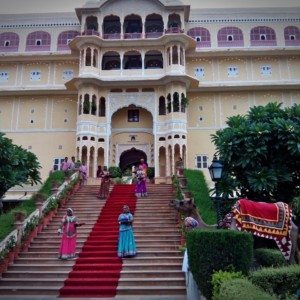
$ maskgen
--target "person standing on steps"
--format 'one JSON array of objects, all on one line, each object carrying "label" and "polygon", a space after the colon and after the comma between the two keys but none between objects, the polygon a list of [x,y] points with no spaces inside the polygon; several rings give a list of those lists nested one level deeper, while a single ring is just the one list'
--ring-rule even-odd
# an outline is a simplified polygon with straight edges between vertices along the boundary
[{"label": "person standing on steps", "polygon": [[123,208],[123,213],[120,214],[118,218],[119,226],[118,252],[118,257],[124,258],[127,257],[133,257],[137,254],[135,240],[133,231],[132,226],[133,220],[133,216],[130,212],[128,205],[124,205]]},{"label": "person standing on steps", "polygon": [[87,167],[85,163],[85,162],[84,160],[79,168],[79,175],[80,185],[83,185],[87,183]]},{"label": "person standing on steps", "polygon": [[70,208],[68,208],[66,213],[67,214],[63,216],[62,220],[61,225],[58,230],[58,235],[62,234],[61,241],[58,258],[63,260],[74,259],[76,258],[76,249],[77,231],[77,227],[84,225],[84,223],[78,223],[78,221],[77,217],[73,215],[73,210]]},{"label": "person standing on steps", "polygon": [[98,197],[99,199],[103,199],[107,198],[108,194],[109,194],[110,182],[110,175],[109,171],[108,171],[106,166],[104,166],[103,169],[101,176],[100,191],[99,189]]}]

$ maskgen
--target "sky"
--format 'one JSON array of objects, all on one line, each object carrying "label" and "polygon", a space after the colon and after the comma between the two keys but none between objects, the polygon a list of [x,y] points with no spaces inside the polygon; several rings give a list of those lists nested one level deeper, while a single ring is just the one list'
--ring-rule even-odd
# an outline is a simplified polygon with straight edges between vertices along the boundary
[{"label": "sky", "polygon": [[[83,0],[0,0],[0,14],[16,14],[50,12],[74,12],[74,8],[83,6],[83,4],[87,1]],[[202,9],[211,8],[239,8],[248,7],[252,8],[269,7],[300,7],[300,0],[182,0],[185,4],[189,4],[193,8],[198,8]]]}]

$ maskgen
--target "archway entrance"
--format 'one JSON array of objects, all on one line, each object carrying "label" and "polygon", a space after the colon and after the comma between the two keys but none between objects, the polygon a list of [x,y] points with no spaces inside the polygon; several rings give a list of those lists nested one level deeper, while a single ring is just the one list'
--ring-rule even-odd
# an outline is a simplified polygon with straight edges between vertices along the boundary
[{"label": "archway entrance", "polygon": [[121,155],[120,158],[120,162],[119,167],[121,168],[122,172],[129,168],[130,168],[130,170],[133,165],[137,166],[139,163],[142,157],[147,164],[147,155],[141,150],[135,149],[137,148],[132,148],[132,149],[124,151]]}]

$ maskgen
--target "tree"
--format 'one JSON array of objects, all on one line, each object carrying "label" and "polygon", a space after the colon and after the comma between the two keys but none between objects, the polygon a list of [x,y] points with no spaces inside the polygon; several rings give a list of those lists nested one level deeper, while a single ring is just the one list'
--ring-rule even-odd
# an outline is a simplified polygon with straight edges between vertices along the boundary
[{"label": "tree", "polygon": [[16,185],[21,185],[27,183],[35,184],[41,181],[39,170],[41,166],[38,161],[36,155],[26,150],[19,146],[13,144],[11,140],[5,137],[3,133],[0,132],[0,194],[0,200],[6,192],[12,187]]},{"label": "tree", "polygon": [[224,176],[220,185],[223,190],[233,190],[237,191],[239,196],[247,197],[254,200],[271,202],[282,201],[290,203],[294,197],[300,194],[300,105],[293,105],[292,107],[282,108],[282,104],[270,103],[265,106],[255,106],[244,116],[238,115],[229,118],[227,122],[228,127],[222,130],[217,131],[212,137],[218,153],[224,164]]}]

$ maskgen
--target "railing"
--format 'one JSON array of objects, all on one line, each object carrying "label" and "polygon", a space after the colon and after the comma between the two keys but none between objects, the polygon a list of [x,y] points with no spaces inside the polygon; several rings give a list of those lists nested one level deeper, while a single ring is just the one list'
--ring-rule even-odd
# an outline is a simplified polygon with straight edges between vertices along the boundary
[{"label": "railing", "polygon": [[276,40],[251,40],[250,43],[251,46],[277,46],[277,44]]},{"label": "railing", "polygon": [[106,39],[121,39],[121,34],[119,33],[112,33],[110,34],[103,34],[103,38]]},{"label": "railing", "polygon": [[26,47],[26,51],[50,51],[50,44],[48,45],[27,45]]},{"label": "railing", "polygon": [[[51,195],[43,204],[41,208],[41,212],[42,211],[47,207],[50,201],[54,199],[58,199],[61,193],[62,193],[66,186],[70,183],[65,181],[58,189],[57,193],[55,195]],[[14,237],[15,241],[17,241],[18,234],[18,230],[16,229],[15,229],[5,238],[1,241],[0,246],[0,252],[6,248],[6,245],[8,241],[9,241],[11,237]],[[25,228],[27,223],[29,223],[32,219],[34,217],[39,217],[40,211],[39,209],[37,209],[31,213],[24,221],[22,227],[24,231]],[[71,176],[71,180],[73,180],[77,178],[78,176],[78,171]]]},{"label": "railing", "polygon": [[218,41],[218,46],[221,47],[243,47],[244,45],[244,41],[242,40],[236,40],[232,41]]},{"label": "railing", "polygon": [[162,36],[163,34],[163,32],[146,32],[145,35],[146,38],[158,38]]},{"label": "railing", "polygon": [[98,31],[94,30],[84,30],[86,31],[82,32],[82,35],[93,35],[100,36],[100,33]]},{"label": "railing", "polygon": [[124,33],[124,39],[138,39],[142,38],[142,33]]},{"label": "railing", "polygon": [[184,29],[183,31],[180,27],[171,27],[165,30],[167,31],[164,32],[169,33],[184,33]]}]

